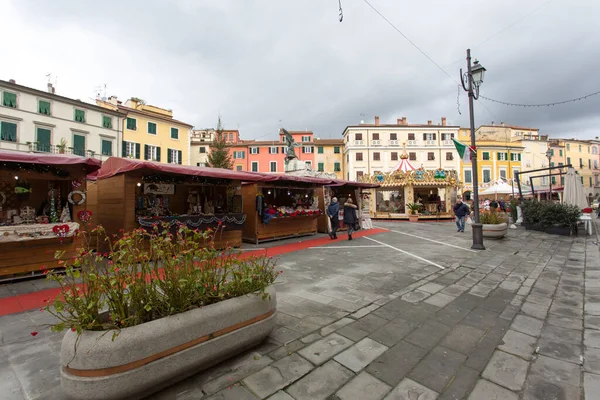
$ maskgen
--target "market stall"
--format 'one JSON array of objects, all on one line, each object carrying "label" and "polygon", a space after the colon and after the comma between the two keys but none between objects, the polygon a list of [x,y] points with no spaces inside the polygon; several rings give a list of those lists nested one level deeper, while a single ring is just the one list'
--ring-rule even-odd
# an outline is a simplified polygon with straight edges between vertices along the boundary
[{"label": "market stall", "polygon": [[182,223],[192,229],[205,230],[209,228],[218,230],[214,240],[215,248],[240,247],[242,239],[242,231],[246,221],[242,206],[241,181],[261,181],[267,178],[257,174],[214,168],[191,167],[174,164],[167,164],[111,157],[102,166],[97,177],[99,197],[99,222],[110,235],[122,230],[129,231],[141,227],[151,230],[156,225],[174,227]]},{"label": "market stall", "polygon": [[59,265],[55,257],[56,251],[63,251],[62,259],[72,257],[77,249],[74,238],[75,231],[85,229],[91,217],[86,200],[86,175],[100,168],[100,160],[69,155],[26,153],[0,150],[0,277],[4,278],[21,276],[26,273],[33,273],[42,269],[51,269]]},{"label": "market stall", "polygon": [[323,212],[319,205],[319,192],[324,184],[331,184],[331,179],[284,175],[259,174],[265,177],[266,181],[255,183],[245,183],[242,187],[244,209],[247,219],[242,240],[257,244],[261,242],[305,235],[312,235],[317,233],[317,219]]}]

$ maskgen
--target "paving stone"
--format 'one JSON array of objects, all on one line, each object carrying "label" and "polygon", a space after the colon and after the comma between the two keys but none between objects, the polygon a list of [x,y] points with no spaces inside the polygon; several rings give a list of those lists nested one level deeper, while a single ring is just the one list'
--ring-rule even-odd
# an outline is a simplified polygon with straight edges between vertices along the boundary
[{"label": "paving stone", "polygon": [[329,362],[314,370],[296,382],[286,389],[287,393],[297,400],[324,400],[337,391],[338,388],[348,381],[354,376],[351,371],[331,359]]},{"label": "paving stone", "polygon": [[311,363],[296,354],[290,355],[251,375],[243,380],[244,385],[261,398],[265,398],[290,384],[312,370],[313,367]]},{"label": "paving stone", "polygon": [[550,313],[555,314],[573,317],[582,317],[583,315],[583,308],[579,307],[574,307],[562,305],[555,303],[550,308]]},{"label": "paving stone", "polygon": [[267,399],[271,400],[295,400],[290,395],[283,391],[279,391],[272,396]]},{"label": "paving stone", "polygon": [[291,342],[284,346],[282,346],[273,351],[268,354],[274,360],[278,360],[286,356],[290,355],[306,345],[302,342],[297,340],[292,342]]},{"label": "paving stone", "polygon": [[250,393],[244,386],[234,385],[215,394],[206,398],[206,400],[258,400],[259,398]]},{"label": "paving stone", "polygon": [[488,296],[492,289],[492,288],[484,286],[480,284],[479,284],[475,286],[468,292],[471,294],[480,297],[484,298]]},{"label": "paving stone", "polygon": [[600,375],[593,374],[585,372],[584,375],[584,380],[583,384],[585,393],[587,399],[594,395],[600,395]]},{"label": "paving stone", "polygon": [[483,372],[482,377],[502,386],[515,391],[521,390],[525,381],[529,364],[525,361],[513,355],[500,351],[495,351],[492,358]]},{"label": "paving stone", "polygon": [[540,349],[540,353],[548,356],[577,364],[581,363],[582,347],[578,344],[574,344],[542,337],[539,341],[538,346]]},{"label": "paving stone", "polygon": [[412,400],[416,399],[421,400],[436,400],[439,394],[432,390],[408,378],[406,378],[386,396],[384,400]]},{"label": "paving stone", "polygon": [[584,329],[584,344],[588,347],[600,348],[600,331],[588,329]]},{"label": "paving stone", "polygon": [[427,351],[419,347],[404,341],[400,341],[399,343],[392,347],[377,359],[372,362],[366,369],[366,371],[381,380],[392,386],[396,386],[413,367],[426,355]]},{"label": "paving stone", "polygon": [[547,307],[549,307],[552,302],[552,297],[548,296],[543,296],[535,294],[531,294],[527,296],[526,301],[532,303],[540,305]]},{"label": "paving stone", "polygon": [[585,307],[585,313],[588,315],[593,315],[597,316],[600,315],[600,302],[586,302]]},{"label": "paving stone", "polygon": [[389,347],[393,346],[417,327],[417,324],[400,318],[396,318],[373,333],[369,335],[370,338]]},{"label": "paving stone", "polygon": [[468,293],[463,293],[463,294],[459,296],[456,300],[454,300],[452,304],[458,307],[467,309],[472,310],[482,303],[480,302],[482,302],[481,298],[472,295]]},{"label": "paving stone", "polygon": [[457,306],[454,302],[439,311],[435,313],[435,319],[440,322],[448,326],[453,326],[457,324],[470,312],[470,308],[464,308]]},{"label": "paving stone", "polygon": [[240,358],[234,359],[233,363],[229,364],[229,370],[225,373],[203,384],[201,388],[207,395],[211,395],[232,385],[232,383],[237,382],[250,375],[262,369],[272,363],[274,360],[267,356],[260,356],[257,352],[253,352]]},{"label": "paving stone", "polygon": [[600,374],[600,349],[590,348],[585,348],[584,353],[584,369],[589,372],[594,372],[592,373]]},{"label": "paving stone", "polygon": [[354,344],[354,342],[345,337],[335,333],[328,336],[309,345],[298,351],[299,354],[316,365],[319,365],[325,362],[340,352]]},{"label": "paving stone", "polygon": [[418,290],[426,292],[432,294],[434,294],[440,291],[446,287],[444,286],[436,283],[430,282],[418,288]]},{"label": "paving stone", "polygon": [[412,291],[402,296],[402,299],[408,302],[412,303],[416,303],[422,301],[431,295],[429,293],[417,290]]},{"label": "paving stone", "polygon": [[392,387],[374,377],[366,372],[361,372],[358,376],[341,388],[336,394],[340,400],[382,400],[388,392],[392,389]]},{"label": "paving stone", "polygon": [[320,334],[323,336],[326,336],[347,325],[354,322],[354,320],[350,318],[343,318],[325,327],[320,330]]},{"label": "paving stone", "polygon": [[544,320],[548,312],[548,307],[528,302],[522,303],[521,309],[524,314],[531,316],[538,319]]},{"label": "paving stone", "polygon": [[282,344],[286,344],[302,337],[302,333],[292,330],[286,327],[280,327],[275,329],[270,333],[269,337]]},{"label": "paving stone", "polygon": [[468,325],[456,325],[449,334],[445,336],[441,342],[441,345],[445,347],[466,355],[470,354],[485,334],[485,331]]},{"label": "paving stone", "polygon": [[463,319],[462,323],[481,329],[486,330],[493,325],[496,320],[498,316],[498,313],[481,308],[477,308],[472,311]]},{"label": "paving stone", "polygon": [[447,384],[467,357],[455,351],[437,345],[421,362],[420,361],[408,377],[417,382],[422,384],[439,393],[444,389]]},{"label": "paving stone", "polygon": [[469,396],[467,400],[518,400],[518,395],[511,391],[486,380],[479,378],[474,389]]},{"label": "paving stone", "polygon": [[432,318],[435,313],[441,309],[436,306],[428,304],[423,302],[418,304],[412,304],[407,307],[403,309],[399,316],[404,319],[414,322],[419,323],[424,322]]},{"label": "paving stone", "polygon": [[583,328],[583,320],[580,318],[564,316],[559,315],[549,314],[547,319],[547,323],[551,325],[569,329],[572,329],[581,331]]},{"label": "paving stone", "polygon": [[557,341],[575,344],[581,344],[582,340],[582,332],[577,330],[569,329],[550,325],[546,324],[542,331],[541,336],[543,338],[547,338],[552,340]]},{"label": "paving stone", "polygon": [[354,326],[359,329],[370,333],[375,331],[383,326],[389,322],[384,318],[376,316],[377,315],[370,314],[356,321],[353,325]]},{"label": "paving stone", "polygon": [[376,304],[372,304],[359,310],[350,316],[357,319],[362,317],[376,310],[380,307]]},{"label": "paving stone", "polygon": [[539,320],[535,318],[524,315],[517,315],[514,320],[511,326],[511,329],[527,334],[534,337],[539,337],[541,333],[542,328],[544,324],[543,321]]},{"label": "paving stone", "polygon": [[457,297],[464,293],[467,289],[461,286],[455,284],[447,287],[440,292],[440,293],[448,295],[455,297]]},{"label": "paving stone", "polygon": [[359,302],[360,303],[354,303],[343,300],[337,299],[336,299],[330,302],[329,305],[338,309],[349,312],[355,312],[364,306],[364,305]]},{"label": "paving stone", "polygon": [[466,398],[468,394],[474,386],[479,376],[479,372],[466,366],[462,366],[449,385],[445,389],[438,400],[461,400]]},{"label": "paving stone", "polygon": [[435,320],[429,320],[422,325],[407,336],[404,340],[428,350],[432,348],[450,331],[451,328]]},{"label": "paving stone", "polygon": [[344,336],[355,342],[360,340],[369,335],[369,333],[358,328],[355,323],[351,324],[343,327],[335,332]]},{"label": "paving stone", "polygon": [[525,389],[523,399],[533,400],[534,399],[575,399],[579,398],[580,369],[577,365],[541,355],[532,362]]},{"label": "paving stone", "polygon": [[313,342],[322,338],[322,336],[318,333],[313,333],[311,334],[301,338],[300,341],[305,344],[308,344]]},{"label": "paving stone", "polygon": [[600,316],[592,316],[586,315],[584,320],[584,324],[585,328],[600,330]]},{"label": "paving stone", "polygon": [[425,303],[433,305],[441,308],[446,306],[447,305],[455,299],[455,297],[440,293],[436,293],[438,294],[433,295],[425,300],[424,299]]},{"label": "paving stone", "polygon": [[365,338],[351,347],[341,353],[334,358],[335,360],[353,371],[357,373],[385,352],[389,348],[369,338]]}]

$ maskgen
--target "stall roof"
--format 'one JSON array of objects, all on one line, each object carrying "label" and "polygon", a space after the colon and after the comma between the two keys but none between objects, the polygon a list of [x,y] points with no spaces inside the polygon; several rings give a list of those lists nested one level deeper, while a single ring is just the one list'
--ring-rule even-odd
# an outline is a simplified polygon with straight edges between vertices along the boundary
[{"label": "stall roof", "polygon": [[375,183],[369,183],[352,181],[348,181],[344,180],[334,179],[331,184],[327,185],[328,186],[335,186],[333,187],[344,186],[362,188],[376,188],[380,187],[380,185]]},{"label": "stall roof", "polygon": [[331,184],[332,180],[328,178],[322,178],[303,176],[283,175],[279,174],[259,173],[253,173],[253,175],[258,175],[264,177],[263,181],[272,182],[292,182],[313,183],[322,185],[326,185]]},{"label": "stall roof", "polygon": [[38,153],[29,153],[14,151],[10,151],[0,150],[0,162],[23,163],[58,166],[56,167],[64,166],[81,167],[85,168],[88,174],[98,170],[102,164],[100,160],[72,155],[64,154]]},{"label": "stall roof", "polygon": [[219,179],[226,179],[248,181],[263,181],[270,180],[261,174],[247,172],[235,171],[225,169],[217,168],[186,166],[175,164],[166,164],[147,161],[135,160],[115,157],[111,157],[104,162],[97,176],[97,179],[105,179],[120,174],[135,171],[162,173],[177,175],[200,176]]}]

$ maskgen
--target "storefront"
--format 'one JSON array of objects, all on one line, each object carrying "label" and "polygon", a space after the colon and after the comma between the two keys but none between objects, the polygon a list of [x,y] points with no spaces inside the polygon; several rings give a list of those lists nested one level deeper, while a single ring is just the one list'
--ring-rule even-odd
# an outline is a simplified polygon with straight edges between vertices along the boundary
[{"label": "storefront", "polygon": [[214,241],[216,248],[239,247],[242,241],[242,233],[246,220],[242,204],[241,181],[259,181],[267,179],[257,174],[213,168],[204,168],[184,166],[175,164],[165,164],[111,157],[103,163],[97,177],[99,200],[99,222],[109,234],[117,233],[121,230],[128,231],[141,227],[152,230],[155,225],[167,224],[172,227],[182,223],[192,229],[205,230],[209,228],[217,230]]},{"label": "storefront", "polygon": [[91,217],[86,200],[86,175],[100,168],[100,160],[70,155],[62,155],[0,151],[0,278],[18,277],[28,273],[34,274],[42,269],[51,269],[59,266],[59,260],[54,259],[57,251],[63,252],[61,259],[72,258],[76,250],[74,235],[78,230],[86,229]]},{"label": "storefront", "polygon": [[317,219],[323,212],[319,205],[319,192],[325,184],[331,184],[331,179],[283,175],[260,174],[268,181],[255,183],[246,182],[242,187],[244,209],[247,219],[243,236],[244,241],[257,244],[261,242],[286,238],[308,235],[313,235],[317,233]]}]

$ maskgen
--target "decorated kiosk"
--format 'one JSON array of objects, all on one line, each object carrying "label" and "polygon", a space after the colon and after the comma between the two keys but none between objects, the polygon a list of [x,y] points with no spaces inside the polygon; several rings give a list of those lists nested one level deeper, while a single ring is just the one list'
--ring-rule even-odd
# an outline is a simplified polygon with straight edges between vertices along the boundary
[{"label": "decorated kiosk", "polygon": [[99,160],[64,154],[26,153],[0,150],[0,278],[18,277],[28,273],[57,267],[60,261],[55,259],[55,251],[63,251],[61,259],[72,257],[75,253],[76,247],[73,236],[79,229],[85,229],[93,213],[87,208],[86,195],[86,175],[100,168],[101,163]]},{"label": "decorated kiosk", "polygon": [[240,247],[242,240],[242,233],[246,220],[242,206],[241,181],[261,181],[267,178],[257,174],[214,168],[203,168],[111,157],[103,163],[97,177],[99,200],[99,222],[109,234],[117,233],[121,230],[130,231],[139,227],[152,230],[155,225],[167,224],[172,227],[182,223],[192,229],[205,230],[209,228],[218,229],[214,242],[215,248]]}]

